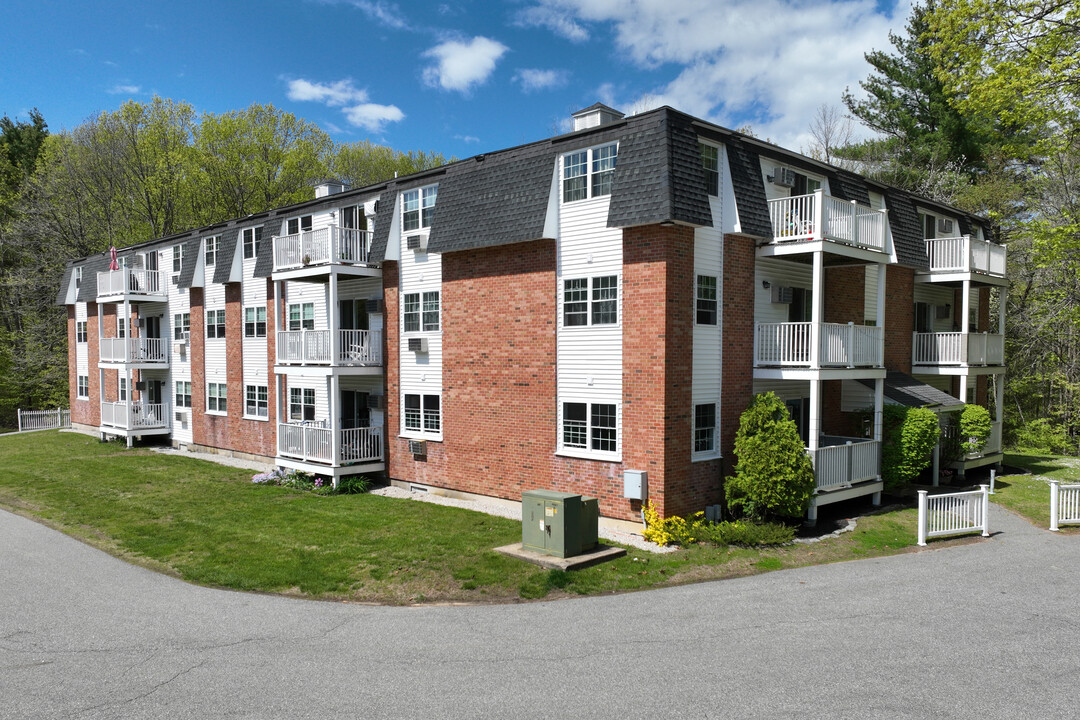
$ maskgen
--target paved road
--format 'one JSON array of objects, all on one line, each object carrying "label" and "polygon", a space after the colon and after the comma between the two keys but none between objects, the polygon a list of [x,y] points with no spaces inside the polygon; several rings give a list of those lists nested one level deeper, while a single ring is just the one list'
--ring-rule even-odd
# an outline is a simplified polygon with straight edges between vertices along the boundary
[{"label": "paved road", "polygon": [[26,519],[0,511],[0,718],[644,718],[819,717],[852,718],[1076,718],[1080,707],[1080,535],[1060,536],[1036,529],[994,506],[995,538],[979,544],[887,558],[778,572],[756,577],[618,596],[499,607],[386,608],[302,601],[200,588],[133,567]]}]

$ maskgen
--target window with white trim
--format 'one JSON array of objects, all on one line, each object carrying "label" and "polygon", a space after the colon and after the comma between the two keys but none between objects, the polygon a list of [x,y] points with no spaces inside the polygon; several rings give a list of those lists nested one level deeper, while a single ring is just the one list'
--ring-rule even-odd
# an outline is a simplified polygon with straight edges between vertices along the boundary
[{"label": "window with white trim", "polygon": [[81,287],[83,275],[83,267],[75,267],[74,270],[75,290],[78,291]]},{"label": "window with white trim", "polygon": [[219,310],[208,310],[206,313],[206,337],[209,339],[221,339],[225,338],[225,309]]},{"label": "window with white trim", "polygon": [[430,227],[432,221],[434,207],[436,202],[438,186],[432,185],[426,187],[405,191],[402,195],[402,227],[403,231],[412,231]]},{"label": "window with white trim", "polygon": [[696,322],[700,325],[718,325],[717,276],[698,275],[696,286]]},{"label": "window with white trim", "polygon": [[304,232],[311,231],[313,226],[313,216],[308,215],[296,218],[292,218],[287,221],[287,235],[295,235]]},{"label": "window with white trim", "polygon": [[226,383],[208,383],[207,411],[214,412],[227,413]]},{"label": "window with white trim", "polygon": [[215,266],[219,246],[220,236],[215,236],[204,239],[204,263],[206,267]]},{"label": "window with white trim", "polygon": [[315,390],[312,388],[290,388],[290,397],[289,414],[290,420],[297,421],[313,421],[315,418]]},{"label": "window with white trim", "polygon": [[175,406],[179,408],[184,407],[190,408],[192,405],[192,389],[190,381],[176,381]]},{"label": "window with white trim", "polygon": [[120,377],[118,380],[118,400],[125,403],[128,399],[127,384],[127,379],[124,377]]},{"label": "window with white trim", "polygon": [[567,203],[610,194],[617,160],[617,144],[610,144],[576,151],[563,156],[563,202]]},{"label": "window with white trim", "polygon": [[117,316],[117,338],[123,338],[127,337],[127,319],[122,317]]},{"label": "window with white trim", "polygon": [[564,280],[563,310],[563,327],[618,324],[618,277],[614,275],[589,278],[576,278]]},{"label": "window with white trim", "polygon": [[256,306],[245,308],[245,320],[244,329],[245,337],[251,338],[266,337],[267,331],[267,308]]},{"label": "window with white trim", "polygon": [[77,398],[82,399],[89,399],[89,375],[79,375],[77,378]]},{"label": "window with white trim", "polygon": [[694,405],[694,453],[716,453],[716,403],[711,403]]},{"label": "window with white trim", "polygon": [[75,325],[76,343],[87,343],[87,321],[76,321]]},{"label": "window with white trim", "polygon": [[719,190],[719,149],[715,146],[699,142],[699,148],[701,160],[705,178],[707,193],[712,196],[718,196]]},{"label": "window with white trim", "polygon": [[174,314],[174,339],[178,341],[183,341],[189,339],[190,327],[190,313]]},{"label": "window with white trim", "polygon": [[404,394],[403,428],[407,432],[412,432],[436,434],[441,433],[441,397],[436,394]]},{"label": "window with white trim", "polygon": [[242,231],[243,253],[244,259],[256,258],[259,253],[263,228],[262,226],[251,228],[246,228]]},{"label": "window with white trim", "polygon": [[564,402],[562,406],[562,431],[561,444],[563,448],[613,453],[618,451],[617,411],[616,404],[600,403]]},{"label": "window with white trim", "polygon": [[268,386],[262,385],[247,385],[245,388],[245,412],[246,416],[260,418],[268,418]]},{"label": "window with white trim", "polygon": [[172,248],[172,271],[175,273],[180,273],[182,268],[184,245],[174,245]]},{"label": "window with white trim", "polygon": [[314,315],[315,317],[314,303],[298,303],[289,305],[289,331],[306,330],[313,330],[315,327]]},{"label": "window with white trim", "polygon": [[403,332],[436,331],[440,330],[440,291],[430,291],[421,293],[405,293],[403,299]]}]

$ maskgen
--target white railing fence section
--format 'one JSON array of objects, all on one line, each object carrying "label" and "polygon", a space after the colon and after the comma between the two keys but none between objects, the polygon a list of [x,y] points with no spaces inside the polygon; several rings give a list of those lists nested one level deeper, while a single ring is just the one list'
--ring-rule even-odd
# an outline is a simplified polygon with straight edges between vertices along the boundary
[{"label": "white railing fence section", "polygon": [[[307,461],[331,463],[332,457],[332,428],[291,423],[278,423],[278,451],[280,455],[294,457]],[[381,460],[383,455],[382,446],[383,430],[381,426],[339,430],[339,464]]]},{"label": "white railing fence section", "polygon": [[1050,480],[1051,491],[1050,502],[1050,530],[1059,532],[1061,524],[1080,524],[1080,484],[1066,485],[1061,485],[1059,480]]},{"label": "white railing fence section", "polygon": [[[855,324],[821,323],[819,327],[819,342],[821,347],[818,357],[821,366],[877,366],[882,364],[883,352],[883,328]],[[756,365],[780,365],[809,366],[812,359],[813,323],[807,322],[789,323],[757,323],[755,328],[754,347],[754,361]]]},{"label": "white railing fence section", "polygon": [[126,270],[105,271],[97,273],[98,285],[98,296],[125,294],[163,294],[162,272],[153,270],[126,269]]},{"label": "white railing fence section", "polygon": [[807,451],[811,458],[814,469],[817,490],[828,490],[874,479],[878,476],[880,464],[880,443],[876,441],[861,441],[857,439],[845,439],[844,443],[820,447],[814,452]]},{"label": "white railing fence section", "polygon": [[59,408],[55,410],[25,410],[17,409],[18,428],[19,432],[38,430],[57,429],[71,426],[70,410]]},{"label": "white railing fence section", "polygon": [[140,337],[136,338],[99,338],[99,355],[101,362],[167,362],[169,357],[166,351],[168,347],[164,339],[158,338]]},{"label": "white railing fence section", "polygon": [[122,401],[118,402],[103,401],[100,406],[101,418],[101,425],[110,426],[130,430],[145,428],[158,428],[167,426],[167,419],[168,406],[162,403],[158,404],[142,404]]},{"label": "white railing fence section", "polygon": [[381,332],[370,330],[341,330],[339,336],[339,351],[340,363],[345,364],[381,365]]},{"label": "white railing fence section", "polygon": [[913,364],[958,364],[991,365],[1003,364],[1004,358],[1004,335],[988,333],[932,332],[930,333],[913,333]]},{"label": "white railing fence section", "polygon": [[823,323],[821,329],[821,341],[822,345],[820,359],[822,365],[855,367],[853,366],[880,365],[882,361],[883,347],[883,335],[882,328],[853,324]]},{"label": "white railing fence section", "polygon": [[885,227],[885,213],[863,206],[818,191],[812,194],[768,200],[770,215],[775,241],[828,240],[846,243],[879,251],[884,249]]},{"label": "white railing fence section", "polygon": [[977,272],[1004,277],[1006,265],[1006,247],[983,240],[972,239],[969,235],[956,237],[925,240],[931,271],[938,272]]},{"label": "white railing fence section", "polygon": [[341,445],[340,449],[341,463],[351,463],[363,461],[376,461],[382,459],[383,438],[382,426],[374,426],[341,430]]},{"label": "white railing fence section", "polygon": [[816,195],[802,195],[793,197],[770,200],[769,204],[770,216],[775,239],[784,241],[795,240],[810,240],[816,237],[815,213],[816,209]]},{"label": "white railing fence section", "polygon": [[332,226],[312,230],[290,235],[275,236],[273,240],[274,256],[274,265],[275,269],[332,263],[364,263],[368,261],[370,246],[370,232],[362,230]]},{"label": "white railing fence section", "polygon": [[928,538],[933,537],[964,534],[980,530],[983,537],[988,537],[989,485],[979,485],[980,490],[929,496],[926,490],[918,490],[918,546],[926,546]]},{"label": "white railing fence section", "polygon": [[808,322],[792,322],[788,323],[758,323],[756,327],[755,340],[755,360],[757,364],[774,365],[805,365],[810,363],[811,328],[812,324]]}]

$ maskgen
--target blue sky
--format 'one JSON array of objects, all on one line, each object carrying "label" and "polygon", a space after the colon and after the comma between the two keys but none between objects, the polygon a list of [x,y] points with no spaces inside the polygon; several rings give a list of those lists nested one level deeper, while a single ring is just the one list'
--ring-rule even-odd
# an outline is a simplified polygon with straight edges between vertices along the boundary
[{"label": "blue sky", "polygon": [[340,143],[368,139],[402,150],[431,150],[464,157],[540,139],[565,130],[570,113],[598,100],[629,113],[666,104],[731,128],[751,125],[756,133],[795,150],[808,146],[810,121],[820,104],[839,105],[842,91],[868,75],[863,52],[888,48],[888,31],[903,32],[911,0],[508,0],[500,2],[465,0],[390,2],[379,0],[179,0],[164,2],[6,0],[3,15],[7,29],[0,53],[0,114],[23,118],[37,106],[53,131],[71,128],[102,111],[113,110],[129,99],[146,100],[155,94],[191,103],[200,112],[220,113],[258,103],[270,103],[319,125]]}]

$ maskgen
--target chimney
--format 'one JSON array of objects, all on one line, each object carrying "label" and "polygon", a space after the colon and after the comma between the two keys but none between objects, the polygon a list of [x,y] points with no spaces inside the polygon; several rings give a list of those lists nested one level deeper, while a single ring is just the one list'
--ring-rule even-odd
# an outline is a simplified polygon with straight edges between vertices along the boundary
[{"label": "chimney", "polygon": [[582,130],[617,121],[623,118],[625,114],[598,102],[589,107],[572,114],[574,131]]},{"label": "chimney", "polygon": [[323,181],[315,186],[315,198],[317,199],[342,192],[348,189],[349,186],[340,181],[331,179]]}]

